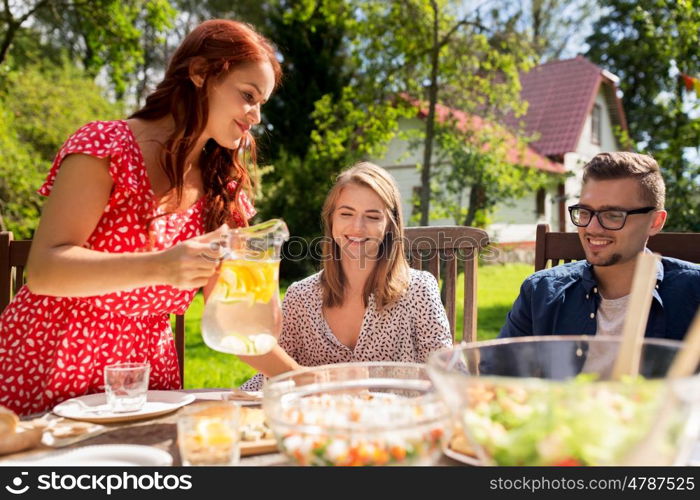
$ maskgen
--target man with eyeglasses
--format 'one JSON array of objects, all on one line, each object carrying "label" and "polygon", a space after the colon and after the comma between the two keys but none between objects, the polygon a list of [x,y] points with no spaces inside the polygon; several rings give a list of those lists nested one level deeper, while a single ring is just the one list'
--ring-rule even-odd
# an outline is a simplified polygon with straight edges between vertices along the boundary
[{"label": "man with eyeglasses", "polygon": [[[532,335],[567,334],[620,335],[630,292],[637,254],[645,250],[648,238],[662,230],[668,214],[664,209],[665,187],[657,162],[649,156],[625,152],[599,153],[584,167],[582,191],[579,202],[568,208],[572,222],[577,228],[587,260],[558,266],[535,273],[526,279],[501,331],[499,337]],[[658,265],[656,285],[646,331],[648,337],[682,339],[700,305],[700,265],[665,257]]]}]

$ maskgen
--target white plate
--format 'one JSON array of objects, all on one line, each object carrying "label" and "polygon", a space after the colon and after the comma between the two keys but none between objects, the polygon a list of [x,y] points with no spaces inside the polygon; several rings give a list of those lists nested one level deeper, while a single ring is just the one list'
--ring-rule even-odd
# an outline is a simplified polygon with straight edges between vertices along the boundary
[{"label": "white plate", "polygon": [[[57,415],[71,419],[97,423],[110,423],[150,418],[171,412],[194,401],[194,395],[176,391],[170,391],[148,390],[147,401],[142,409],[131,412],[113,412],[107,408],[105,393],[87,395],[65,401],[56,406],[52,411]],[[75,400],[79,400],[95,410],[86,409]]]},{"label": "white plate", "polygon": [[61,452],[54,452],[26,458],[20,460],[3,462],[2,465],[21,466],[147,466],[172,466],[173,458],[168,452],[154,447],[138,445],[94,445]]},{"label": "white plate", "polygon": [[463,463],[474,466],[480,466],[482,465],[478,458],[458,452],[446,446],[443,449],[443,453],[450,458]]}]

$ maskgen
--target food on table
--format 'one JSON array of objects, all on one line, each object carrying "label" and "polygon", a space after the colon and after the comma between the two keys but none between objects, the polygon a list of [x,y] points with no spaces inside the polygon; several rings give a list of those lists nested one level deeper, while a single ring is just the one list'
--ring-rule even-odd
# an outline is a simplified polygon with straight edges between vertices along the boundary
[{"label": "food on table", "polygon": [[415,399],[387,393],[368,393],[364,395],[350,394],[325,394],[303,397],[289,401],[281,411],[278,422],[273,427],[281,450],[300,465],[329,465],[354,466],[405,464],[427,462],[440,452],[445,422],[445,408],[440,404],[413,404]]},{"label": "food on table", "polygon": [[3,406],[0,406],[0,439],[4,438],[4,437],[14,433],[16,429],[19,422],[19,418],[14,412]]},{"label": "food on table", "polygon": [[76,437],[93,431],[98,428],[103,426],[98,426],[93,423],[85,422],[78,422],[64,421],[50,426],[47,430],[57,439],[61,439],[71,437]]},{"label": "food on table", "polygon": [[476,452],[466,436],[460,424],[454,424],[452,431],[452,435],[449,442],[448,447],[453,450],[464,455],[474,458],[477,458]]},{"label": "food on table", "polygon": [[662,381],[628,378],[620,382],[597,381],[594,376],[586,373],[566,382],[536,379],[510,380],[506,378],[490,377],[475,378],[467,387],[467,408],[463,412],[463,424],[470,438],[482,447],[487,457],[498,465],[594,465],[617,464],[649,431],[658,413],[665,387]]},{"label": "food on table", "polygon": [[207,303],[202,320],[202,333],[206,344],[213,349],[237,355],[260,355],[271,351],[276,344],[280,323],[278,285],[279,259],[255,260],[241,259],[226,260],[222,262],[218,280]]},{"label": "food on table", "polygon": [[37,446],[41,440],[42,430],[23,426],[19,421],[18,416],[12,411],[4,407],[0,406],[0,455],[18,452],[30,448]]},{"label": "food on table", "polygon": [[241,441],[249,442],[275,438],[274,437],[272,431],[268,425],[263,410],[259,408],[241,408],[242,412],[241,417],[241,424],[240,428],[241,436]]},{"label": "food on table", "polygon": [[88,422],[80,422],[62,418],[55,419],[37,419],[33,421],[23,423],[43,430],[42,443],[48,446],[55,447],[63,447],[95,436],[109,430],[106,426]]}]

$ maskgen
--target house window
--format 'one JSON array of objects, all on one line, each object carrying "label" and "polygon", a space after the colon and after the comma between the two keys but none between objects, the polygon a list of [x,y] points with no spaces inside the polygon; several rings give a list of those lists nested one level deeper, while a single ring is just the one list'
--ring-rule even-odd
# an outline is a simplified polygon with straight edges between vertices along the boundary
[{"label": "house window", "polygon": [[601,144],[601,118],[602,110],[600,104],[594,104],[591,114],[591,140],[593,144]]},{"label": "house window", "polygon": [[537,192],[536,197],[536,211],[538,218],[542,219],[545,215],[545,207],[546,193],[544,188],[540,188]]}]

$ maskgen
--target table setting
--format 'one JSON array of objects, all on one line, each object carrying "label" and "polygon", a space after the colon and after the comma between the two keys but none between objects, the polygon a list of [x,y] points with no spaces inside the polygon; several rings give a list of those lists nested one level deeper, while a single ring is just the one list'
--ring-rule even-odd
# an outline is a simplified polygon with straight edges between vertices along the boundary
[{"label": "table setting", "polygon": [[[149,363],[120,363],[105,367],[105,392],[66,399],[44,414],[21,420],[9,410],[0,407],[0,465],[262,466],[267,465],[335,466],[436,465],[509,466],[615,465],[634,466],[700,465],[700,376],[697,372],[700,355],[700,313],[695,317],[684,342],[644,338],[656,256],[640,254],[622,336],[534,336],[465,343],[432,354],[425,364],[394,362],[359,362],[303,368],[267,379],[261,392],[249,392],[238,389],[148,390]],[[253,355],[251,344],[264,351],[261,343],[244,339],[250,332],[239,329],[236,343],[221,336],[207,342],[214,349],[231,353],[233,344]],[[222,277],[229,284],[215,289],[225,303],[234,300],[233,277]],[[270,290],[259,288],[256,293],[263,296]],[[218,329],[223,323],[210,320]]]},{"label": "table setting", "polygon": [[[87,403],[92,406],[91,401],[104,413],[96,416],[92,410],[80,413],[76,404],[66,405],[71,399],[56,406],[71,407],[71,418],[60,416],[52,412],[32,418],[17,420],[15,431],[19,436],[31,430],[33,437],[13,452],[5,453],[0,446],[0,466],[88,465],[183,466],[178,433],[178,426],[186,408],[197,411],[209,404],[226,404],[240,409],[240,422],[236,420],[235,437],[240,455],[239,465],[278,465],[284,463],[284,458],[277,451],[276,441],[269,438],[268,430],[264,426],[264,415],[260,406],[260,394],[246,395],[237,390],[199,389],[190,391],[148,391],[148,400],[142,409],[120,415],[115,422],[113,414],[103,406],[104,394],[95,394]],[[226,399],[229,395],[235,401],[245,398],[242,404],[233,403]],[[154,396],[154,410],[150,411],[148,402]]]}]

